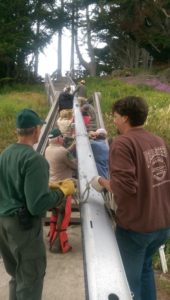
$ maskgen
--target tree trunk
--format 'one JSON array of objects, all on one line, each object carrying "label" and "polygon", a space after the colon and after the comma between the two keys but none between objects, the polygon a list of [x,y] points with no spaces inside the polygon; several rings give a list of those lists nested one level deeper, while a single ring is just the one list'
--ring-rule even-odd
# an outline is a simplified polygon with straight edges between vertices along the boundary
[{"label": "tree trunk", "polygon": [[70,65],[70,69],[71,75],[74,79],[74,47],[75,43],[74,45],[75,41],[75,23],[74,19],[75,17],[75,13],[74,0],[72,0],[72,16],[71,31],[71,50]]},{"label": "tree trunk", "polygon": [[[60,28],[58,32],[58,59],[57,70],[57,74],[58,78],[61,78],[62,76],[62,28]],[[61,0],[61,10],[63,10],[64,6],[64,2],[65,1]]]},{"label": "tree trunk", "polygon": [[[34,53],[35,60],[34,63],[34,77],[36,78],[38,75],[38,69],[39,57],[38,42],[35,50]],[[37,19],[36,30],[36,41],[40,40],[39,39],[40,28],[40,24],[38,20]]]},{"label": "tree trunk", "polygon": [[57,77],[60,78],[61,78],[62,74],[62,30],[61,28],[58,32],[58,56],[57,71]]},{"label": "tree trunk", "polygon": [[91,31],[89,15],[88,8],[87,6],[86,11],[86,21],[87,39],[88,53],[90,58],[90,62],[85,61],[80,51],[78,41],[78,30],[76,25],[75,36],[75,42],[76,52],[79,59],[81,65],[88,71],[91,76],[96,76],[96,64],[95,60],[94,51],[91,41]]},{"label": "tree trunk", "polygon": [[91,61],[89,64],[90,75],[92,76],[96,76],[96,64],[94,52],[94,49],[91,42],[91,26],[89,16],[89,11],[87,6],[86,10],[86,14],[87,28],[87,38],[88,50]]}]

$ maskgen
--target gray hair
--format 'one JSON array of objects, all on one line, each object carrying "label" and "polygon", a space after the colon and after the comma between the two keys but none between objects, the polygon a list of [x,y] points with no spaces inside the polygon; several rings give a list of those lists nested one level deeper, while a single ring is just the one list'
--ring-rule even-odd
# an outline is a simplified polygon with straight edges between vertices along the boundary
[{"label": "gray hair", "polygon": [[35,127],[31,127],[33,128],[17,128],[16,131],[19,136],[27,136],[32,135],[35,129]]}]

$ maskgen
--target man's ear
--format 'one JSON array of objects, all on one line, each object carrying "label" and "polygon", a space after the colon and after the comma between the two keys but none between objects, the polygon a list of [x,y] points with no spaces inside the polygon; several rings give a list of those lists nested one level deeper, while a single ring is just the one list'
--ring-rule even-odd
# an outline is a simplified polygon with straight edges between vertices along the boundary
[{"label": "man's ear", "polygon": [[34,136],[40,133],[40,127],[39,126],[35,126],[34,129],[33,134]]},{"label": "man's ear", "polygon": [[123,122],[125,123],[129,121],[129,117],[127,116],[123,116]]}]

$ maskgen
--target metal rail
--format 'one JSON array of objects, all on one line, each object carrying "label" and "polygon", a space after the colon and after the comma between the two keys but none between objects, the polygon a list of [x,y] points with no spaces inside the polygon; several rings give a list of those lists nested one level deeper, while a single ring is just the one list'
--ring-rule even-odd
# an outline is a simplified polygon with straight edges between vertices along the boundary
[{"label": "metal rail", "polygon": [[49,131],[53,128],[55,123],[57,119],[58,113],[58,99],[54,99],[54,102],[53,102],[48,114],[45,121],[46,121],[46,124],[42,126],[41,132],[38,143],[34,145],[34,149],[43,155],[47,145],[48,141],[48,135]]},{"label": "metal rail", "polygon": [[52,81],[51,80],[50,76],[47,73],[45,76],[45,87],[48,99],[48,103],[50,108],[58,97],[59,96],[59,92],[57,90],[56,92]]},{"label": "metal rail", "polygon": [[59,91],[55,91],[55,89],[51,80],[50,76],[47,74],[46,73],[45,80],[45,87],[48,99],[48,103],[50,108],[49,112],[45,120],[46,122],[46,124],[42,127],[38,143],[35,144],[34,147],[35,150],[43,155],[45,150],[47,146],[48,140],[48,135],[49,131],[53,128],[58,116],[58,101]]},{"label": "metal rail", "polygon": [[96,109],[97,114],[96,115],[96,121],[98,129],[99,127],[101,128],[105,128],[105,127],[102,115],[100,103],[101,97],[101,93],[97,92],[95,92],[94,95],[94,105]]}]

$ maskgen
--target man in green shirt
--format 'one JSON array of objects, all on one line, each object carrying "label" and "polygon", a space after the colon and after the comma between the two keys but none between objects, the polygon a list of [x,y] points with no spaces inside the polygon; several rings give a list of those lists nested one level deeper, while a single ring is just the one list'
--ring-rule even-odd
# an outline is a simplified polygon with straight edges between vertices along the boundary
[{"label": "man in green shirt", "polygon": [[48,186],[49,176],[49,168],[48,163],[43,156],[42,156],[33,149],[33,145],[37,143],[40,133],[41,127],[45,122],[33,111],[29,109],[24,109],[17,114],[16,122],[18,141],[5,149],[0,156],[0,250],[6,270],[11,277],[9,284],[10,289],[9,296],[9,300],[40,300],[42,295],[43,283],[46,267],[46,253],[43,240],[42,225],[41,219],[47,210],[54,207],[59,207],[65,201],[65,197],[74,193],[74,185],[72,181],[68,180],[64,182],[56,189],[50,190]]}]

